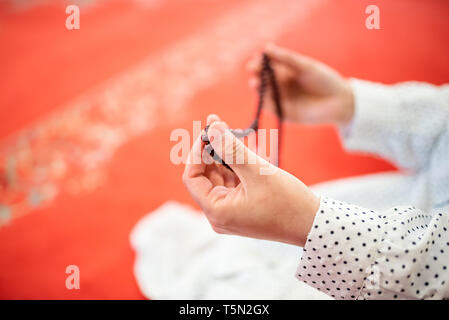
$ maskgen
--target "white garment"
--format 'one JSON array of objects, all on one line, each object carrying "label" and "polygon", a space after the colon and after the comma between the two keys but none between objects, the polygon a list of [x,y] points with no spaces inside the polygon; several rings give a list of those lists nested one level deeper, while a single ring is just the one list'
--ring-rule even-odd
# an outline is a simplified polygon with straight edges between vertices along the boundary
[{"label": "white garment", "polygon": [[[376,174],[323,183],[311,188],[321,196],[321,205],[311,230],[297,274],[299,279],[338,299],[407,298],[435,298],[448,297],[448,285],[445,281],[449,276],[447,269],[449,249],[448,219],[449,197],[449,162],[445,157],[449,155],[449,86],[437,87],[420,83],[406,83],[394,86],[386,86],[358,80],[352,80],[356,101],[356,114],[350,127],[343,130],[344,145],[349,149],[374,153],[386,158],[403,168],[405,172]],[[135,275],[142,292],[148,297],[160,299],[320,299],[329,297],[300,282],[292,281],[291,272],[301,254],[301,249],[289,245],[217,234],[213,233],[205,218],[187,207],[169,203],[142,219],[131,234],[131,242],[136,251]],[[398,205],[409,205],[393,209],[388,209]],[[429,212],[425,214],[416,208]]]},{"label": "white garment", "polygon": [[373,176],[369,179],[357,178],[345,185],[330,198],[325,186],[321,186],[321,203],[306,243],[297,274],[299,279],[338,299],[356,299],[449,298],[449,85],[438,87],[420,83],[406,83],[394,86],[387,86],[353,79],[352,84],[355,93],[356,111],[353,122],[343,133],[345,148],[375,153],[388,159],[407,172],[402,174]]},{"label": "white garment", "polygon": [[296,281],[293,277],[301,252],[299,247],[278,243],[234,236],[221,235],[214,233],[204,215],[187,206],[172,202],[167,202],[158,209],[142,218],[131,233],[131,243],[136,253],[134,272],[140,289],[146,297],[154,299],[329,299],[329,297],[303,283]]}]

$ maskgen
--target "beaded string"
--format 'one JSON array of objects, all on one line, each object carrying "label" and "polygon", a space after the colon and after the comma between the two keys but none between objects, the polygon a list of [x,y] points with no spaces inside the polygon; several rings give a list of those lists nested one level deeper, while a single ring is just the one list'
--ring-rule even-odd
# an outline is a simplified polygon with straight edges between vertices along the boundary
[{"label": "beaded string", "polygon": [[[252,132],[258,132],[260,118],[264,103],[267,84],[268,82],[270,84],[273,102],[274,102],[278,119],[278,155],[280,153],[282,130],[282,120],[283,118],[281,100],[279,89],[274,70],[271,66],[269,57],[265,54],[263,54],[262,61],[262,67],[259,74],[260,80],[260,84],[258,88],[258,104],[254,121],[252,123],[247,129],[229,129],[237,138],[242,138],[247,136]],[[230,170],[232,170],[214,151],[211,145],[207,133],[210,125],[207,125],[201,138],[204,143],[205,141],[205,151],[209,153],[214,160],[220,163]],[[279,164],[279,159],[277,154],[276,157],[275,162],[278,167]]]}]

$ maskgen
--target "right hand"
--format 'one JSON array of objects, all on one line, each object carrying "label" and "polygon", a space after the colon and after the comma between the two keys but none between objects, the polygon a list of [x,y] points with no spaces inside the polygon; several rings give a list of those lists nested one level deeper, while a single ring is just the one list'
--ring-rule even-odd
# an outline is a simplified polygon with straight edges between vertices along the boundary
[{"label": "right hand", "polygon": [[211,145],[220,158],[225,160],[232,170],[228,169],[212,160],[208,153],[204,152],[205,143],[201,140],[201,135],[196,139],[187,161],[183,177],[183,181],[189,192],[205,213],[211,225],[216,232],[289,243],[295,245],[304,246],[316,213],[320,205],[320,199],[301,181],[287,172],[269,163],[254,153],[230,132],[226,123],[222,122],[218,116],[210,115],[207,120],[209,127],[207,134]]},{"label": "right hand", "polygon": [[[297,53],[271,44],[267,46],[264,52],[269,56],[279,85],[283,108],[284,119],[289,121],[312,124],[317,123],[333,123],[339,125],[344,125],[350,122],[354,113],[354,101],[352,89],[346,79],[325,64]],[[259,84],[259,77],[261,58],[259,54],[248,63],[248,68],[252,74],[249,82],[250,86],[257,88]],[[275,111],[274,103],[268,98],[265,103],[268,110]]]}]

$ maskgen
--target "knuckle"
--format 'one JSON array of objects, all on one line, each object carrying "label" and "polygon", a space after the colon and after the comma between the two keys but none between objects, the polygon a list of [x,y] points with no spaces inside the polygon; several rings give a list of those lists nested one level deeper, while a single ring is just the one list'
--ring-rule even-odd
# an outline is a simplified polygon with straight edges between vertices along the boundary
[{"label": "knuckle", "polygon": [[224,229],[221,228],[217,226],[213,225],[211,225],[212,228],[215,233],[219,234],[223,234],[225,233]]}]

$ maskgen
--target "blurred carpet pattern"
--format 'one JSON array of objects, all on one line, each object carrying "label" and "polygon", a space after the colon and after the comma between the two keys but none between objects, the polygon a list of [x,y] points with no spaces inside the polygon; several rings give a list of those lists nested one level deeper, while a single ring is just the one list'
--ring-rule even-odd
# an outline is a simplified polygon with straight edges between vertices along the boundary
[{"label": "blurred carpet pattern", "polygon": [[[129,232],[140,217],[169,199],[194,204],[181,184],[182,167],[170,163],[170,132],[175,128],[185,128],[192,131],[192,120],[205,120],[207,113],[217,113],[232,126],[245,127],[254,113],[255,95],[246,85],[245,62],[269,40],[317,58],[333,66],[345,75],[390,83],[407,80],[420,80],[440,84],[449,80],[449,18],[449,4],[445,1],[377,1],[381,14],[381,30],[366,30],[364,10],[370,1],[284,0],[216,0],[132,1],[112,0],[108,1],[77,1],[81,8],[81,30],[68,31],[65,27],[65,2],[41,1],[26,5],[18,1],[5,1],[0,4],[0,135],[0,298],[120,298],[127,299],[142,298],[132,274],[133,254],[129,244]],[[347,154],[341,148],[335,131],[327,126],[312,128],[288,124],[286,130],[282,166],[308,184],[353,175],[394,169],[389,163],[366,155]],[[81,290],[66,290],[65,285],[65,267],[71,264],[79,265],[81,275]]]}]

